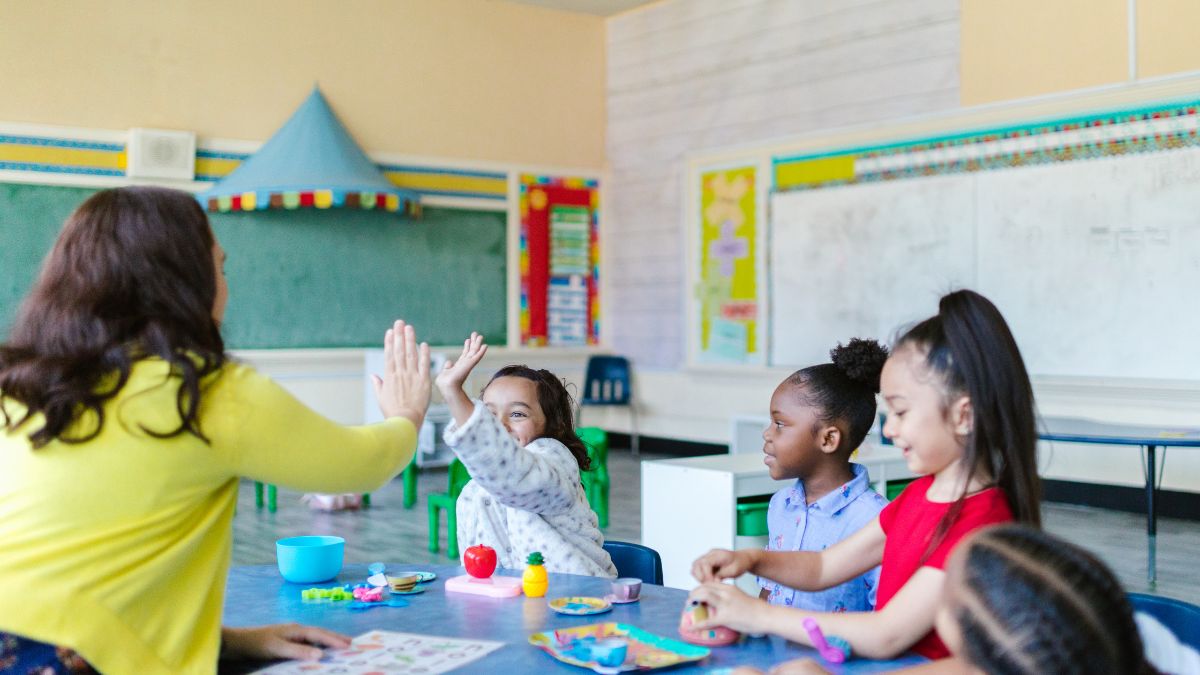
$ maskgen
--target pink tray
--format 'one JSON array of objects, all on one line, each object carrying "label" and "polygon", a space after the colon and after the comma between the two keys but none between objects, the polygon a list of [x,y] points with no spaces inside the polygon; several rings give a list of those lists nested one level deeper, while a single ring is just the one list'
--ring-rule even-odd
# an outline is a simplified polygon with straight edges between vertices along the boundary
[{"label": "pink tray", "polygon": [[516,577],[495,576],[485,579],[479,579],[464,574],[447,580],[445,584],[446,591],[482,595],[492,597],[514,597],[521,594],[522,580]]}]

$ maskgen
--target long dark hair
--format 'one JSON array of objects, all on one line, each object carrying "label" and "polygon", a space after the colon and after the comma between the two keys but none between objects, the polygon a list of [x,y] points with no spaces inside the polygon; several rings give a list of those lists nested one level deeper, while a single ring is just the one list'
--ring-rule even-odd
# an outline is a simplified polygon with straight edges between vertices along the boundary
[{"label": "long dark hair", "polygon": [[843,435],[837,452],[848,453],[861,444],[874,421],[877,405],[875,395],[880,391],[880,375],[888,354],[887,349],[874,340],[852,338],[846,346],[840,344],[829,352],[832,362],[808,367],[794,372],[785,381],[804,402],[818,411],[817,417],[819,426],[832,424],[841,428]]},{"label": "long dark hair", "polygon": [[[219,369],[226,358],[218,326],[212,315],[217,285],[212,252],[214,240],[207,218],[194,197],[182,191],[151,187],[129,187],[99,191],[79,206],[66,222],[20,310],[6,343],[0,345],[0,394],[25,406],[24,414],[14,416],[1,404],[5,429],[12,431],[40,413],[45,423],[28,434],[35,449],[57,440],[76,444],[97,437],[104,423],[104,404],[126,384],[134,361],[149,357],[163,358],[180,381],[176,407],[182,424],[172,431],[142,429],[155,437],[173,437],[186,431],[204,440],[198,421],[201,378]],[[88,429],[71,429],[87,412],[95,416],[95,426]]]},{"label": "long dark hair", "polygon": [[1129,599],[1112,572],[1102,562],[1084,550],[1049,534],[1024,526],[1006,525],[983,529],[962,543],[961,561],[961,583],[955,583],[948,607],[962,632],[966,660],[983,672],[1026,675],[1108,673],[1151,673],[1156,671],[1147,663]]},{"label": "long dark hair", "polygon": [[577,462],[581,471],[588,471],[591,465],[586,446],[575,432],[573,421],[573,406],[571,397],[562,381],[550,371],[545,369],[534,369],[524,365],[508,365],[498,370],[483,388],[484,391],[495,380],[502,377],[518,377],[535,382],[538,401],[546,420],[544,436],[557,440],[567,447]]},{"label": "long dark hair", "polygon": [[[957,397],[967,395],[971,404],[973,424],[965,445],[963,462],[972,477],[987,476],[1001,489],[1016,521],[1040,528],[1041,487],[1036,464],[1037,433],[1032,385],[1014,337],[999,310],[983,296],[970,290],[960,290],[941,297],[937,315],[923,321],[909,330],[897,341],[893,354],[908,345],[924,353],[926,365],[942,384],[946,406]],[[934,550],[941,542],[961,511],[967,487],[964,483],[963,492],[939,524],[929,544],[929,551]]]}]

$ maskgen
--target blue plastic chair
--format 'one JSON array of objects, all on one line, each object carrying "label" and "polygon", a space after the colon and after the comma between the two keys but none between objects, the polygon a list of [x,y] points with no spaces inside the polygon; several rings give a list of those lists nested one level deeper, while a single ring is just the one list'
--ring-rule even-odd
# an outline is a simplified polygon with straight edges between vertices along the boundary
[{"label": "blue plastic chair", "polygon": [[626,358],[619,356],[593,356],[588,359],[584,384],[576,417],[576,427],[581,426],[583,407],[588,406],[625,406],[629,408],[631,421],[631,448],[634,455],[638,455],[639,449],[637,431],[636,407],[633,402],[630,364]]},{"label": "blue plastic chair", "polygon": [[606,541],[603,545],[604,550],[608,552],[616,568],[619,577],[631,577],[640,579],[645,583],[651,583],[662,586],[663,581],[663,566],[659,553],[651,548],[637,544],[617,541]]},{"label": "blue plastic chair", "polygon": [[1193,648],[1200,649],[1200,606],[1176,599],[1160,596],[1137,593],[1127,593],[1135,612],[1145,613],[1155,618],[1173,633],[1179,641]]}]

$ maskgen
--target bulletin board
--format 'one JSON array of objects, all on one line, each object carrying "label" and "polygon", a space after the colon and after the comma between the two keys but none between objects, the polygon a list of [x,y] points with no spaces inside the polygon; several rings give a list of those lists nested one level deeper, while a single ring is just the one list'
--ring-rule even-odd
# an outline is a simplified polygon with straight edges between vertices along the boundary
[{"label": "bulletin board", "polygon": [[597,180],[523,174],[520,178],[520,343],[527,346],[581,346],[598,344],[600,338],[599,285],[599,184]]},{"label": "bulletin board", "polygon": [[762,236],[764,232],[760,215],[762,199],[759,169],[756,164],[702,169],[695,176],[697,201],[694,205],[697,225],[689,240],[690,254],[693,260],[691,285],[693,290],[689,336],[691,361],[701,364],[764,364],[766,355],[764,325],[762,320],[764,267]]}]

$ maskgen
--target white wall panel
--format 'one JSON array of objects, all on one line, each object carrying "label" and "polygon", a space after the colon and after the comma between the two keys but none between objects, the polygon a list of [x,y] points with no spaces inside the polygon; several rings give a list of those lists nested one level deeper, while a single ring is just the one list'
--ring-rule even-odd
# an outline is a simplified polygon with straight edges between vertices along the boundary
[{"label": "white wall panel", "polygon": [[611,173],[605,206],[606,330],[614,350],[632,356],[638,368],[676,370],[684,358],[684,280],[683,163],[688,154],[875,121],[885,122],[912,115],[950,109],[958,106],[958,0],[675,0],[616,17],[608,21],[608,154]]}]

